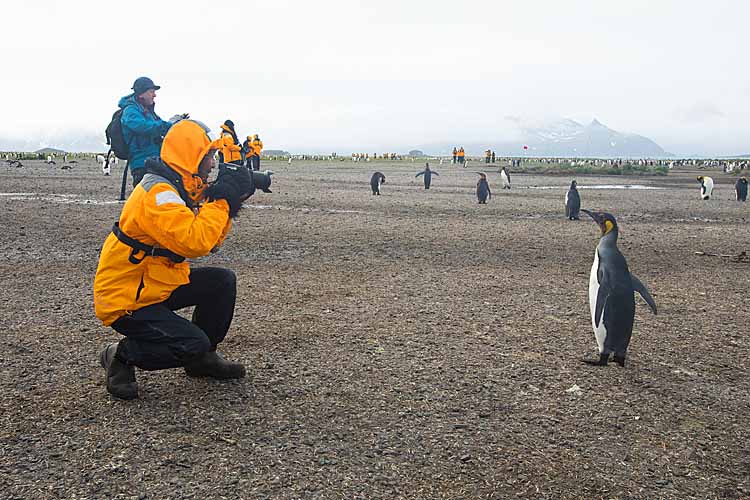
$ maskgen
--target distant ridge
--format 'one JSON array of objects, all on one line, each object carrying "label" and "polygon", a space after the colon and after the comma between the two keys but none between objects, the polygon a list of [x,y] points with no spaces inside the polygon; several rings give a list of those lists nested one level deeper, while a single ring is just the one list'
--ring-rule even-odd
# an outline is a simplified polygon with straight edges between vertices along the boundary
[{"label": "distant ridge", "polygon": [[48,148],[42,148],[35,151],[34,152],[34,153],[41,154],[63,154],[66,152],[64,151],[59,149],[46,147]]},{"label": "distant ridge", "polygon": [[470,155],[483,155],[487,148],[494,150],[498,155],[505,156],[594,157],[612,158],[647,157],[653,158],[674,156],[649,138],[636,134],[619,132],[609,128],[595,119],[587,126],[570,119],[563,119],[550,123],[533,127],[521,127],[516,135],[518,139],[503,141],[501,137],[496,141],[490,141],[483,143],[455,144],[437,144],[417,146],[421,149],[440,154],[449,154],[454,146],[463,146]]}]

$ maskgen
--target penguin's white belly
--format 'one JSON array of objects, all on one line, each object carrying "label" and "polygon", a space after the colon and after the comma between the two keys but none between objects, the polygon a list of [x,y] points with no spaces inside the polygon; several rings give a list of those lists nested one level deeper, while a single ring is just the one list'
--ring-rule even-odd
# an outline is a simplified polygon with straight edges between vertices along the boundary
[{"label": "penguin's white belly", "polygon": [[599,318],[599,327],[596,326],[596,320],[595,316],[597,296],[598,295],[599,285],[597,277],[597,273],[599,265],[598,251],[595,251],[594,261],[591,269],[589,285],[589,296],[590,310],[593,330],[600,353],[604,351],[604,343],[607,336],[606,328],[603,321],[604,309],[602,309],[601,318]]},{"label": "penguin's white belly", "polygon": [[567,207],[569,199],[569,192],[566,192],[565,199],[565,203],[566,207]]},{"label": "penguin's white belly", "polygon": [[502,183],[504,188],[510,186],[510,183],[507,176],[505,172],[503,172],[505,171],[501,172],[501,177]]},{"label": "penguin's white belly", "polygon": [[702,199],[707,200],[711,198],[714,185],[713,180],[710,178],[704,178],[704,193],[702,193]]}]

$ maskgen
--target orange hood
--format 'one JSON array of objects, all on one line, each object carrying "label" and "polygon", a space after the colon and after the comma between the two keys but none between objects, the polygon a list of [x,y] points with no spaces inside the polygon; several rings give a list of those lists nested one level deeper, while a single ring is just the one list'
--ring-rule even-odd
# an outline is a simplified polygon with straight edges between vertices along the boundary
[{"label": "orange hood", "polygon": [[211,149],[221,149],[221,140],[212,141],[208,134],[208,129],[198,122],[191,120],[182,120],[171,127],[164,138],[160,155],[161,159],[171,168],[181,175],[185,189],[196,200],[200,198],[205,187],[205,183],[198,176],[198,168],[202,160]]}]

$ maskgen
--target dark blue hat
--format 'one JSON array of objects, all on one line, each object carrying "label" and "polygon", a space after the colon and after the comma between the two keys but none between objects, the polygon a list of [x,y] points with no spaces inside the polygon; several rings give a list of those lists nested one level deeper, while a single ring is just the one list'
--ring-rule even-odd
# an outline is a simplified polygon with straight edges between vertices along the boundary
[{"label": "dark blue hat", "polygon": [[160,86],[154,84],[154,83],[150,78],[146,77],[140,77],[135,80],[132,88],[136,96],[141,94],[151,89],[155,89],[156,90],[160,89]]}]

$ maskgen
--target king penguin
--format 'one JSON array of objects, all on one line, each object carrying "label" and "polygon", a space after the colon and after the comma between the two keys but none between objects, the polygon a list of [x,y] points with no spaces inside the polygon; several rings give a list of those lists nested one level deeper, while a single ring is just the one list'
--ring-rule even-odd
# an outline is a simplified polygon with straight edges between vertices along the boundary
[{"label": "king penguin", "polygon": [[416,174],[415,178],[420,177],[418,176],[423,176],[424,186],[425,190],[430,190],[432,175],[440,176],[436,171],[432,171],[429,166],[429,163],[426,163],[424,170]]},{"label": "king penguin", "polygon": [[567,220],[580,220],[579,216],[580,206],[580,196],[577,189],[577,180],[572,180],[570,187],[565,197],[565,212]]},{"label": "king penguin", "polygon": [[697,179],[701,186],[701,200],[708,200],[711,198],[714,185],[713,178],[706,176],[698,176]]},{"label": "king penguin", "polygon": [[736,197],[736,201],[740,201],[745,202],[747,198],[748,190],[748,178],[743,176],[738,179],[735,185]]},{"label": "king penguin", "polygon": [[503,166],[500,175],[502,183],[503,189],[511,189],[511,186],[510,175],[505,166]]},{"label": "king penguin", "polygon": [[373,195],[380,195],[380,188],[381,184],[385,183],[386,179],[385,175],[380,172],[376,172],[372,175],[370,183]]},{"label": "king penguin", "polygon": [[596,249],[589,282],[589,299],[592,324],[600,355],[599,360],[583,359],[586,364],[601,366],[607,365],[610,355],[614,354],[613,360],[621,366],[625,366],[626,353],[631,339],[635,312],[634,292],[638,292],[644,299],[655,315],[657,311],[656,305],[648,289],[630,272],[625,258],[617,247],[618,227],[615,217],[608,213],[581,210],[599,224],[601,231],[601,237]]},{"label": "king penguin", "polygon": [[477,172],[480,177],[479,181],[477,182],[476,193],[477,198],[479,204],[486,204],[488,198],[492,199],[491,198],[491,191],[488,183],[486,174],[483,172]]}]

